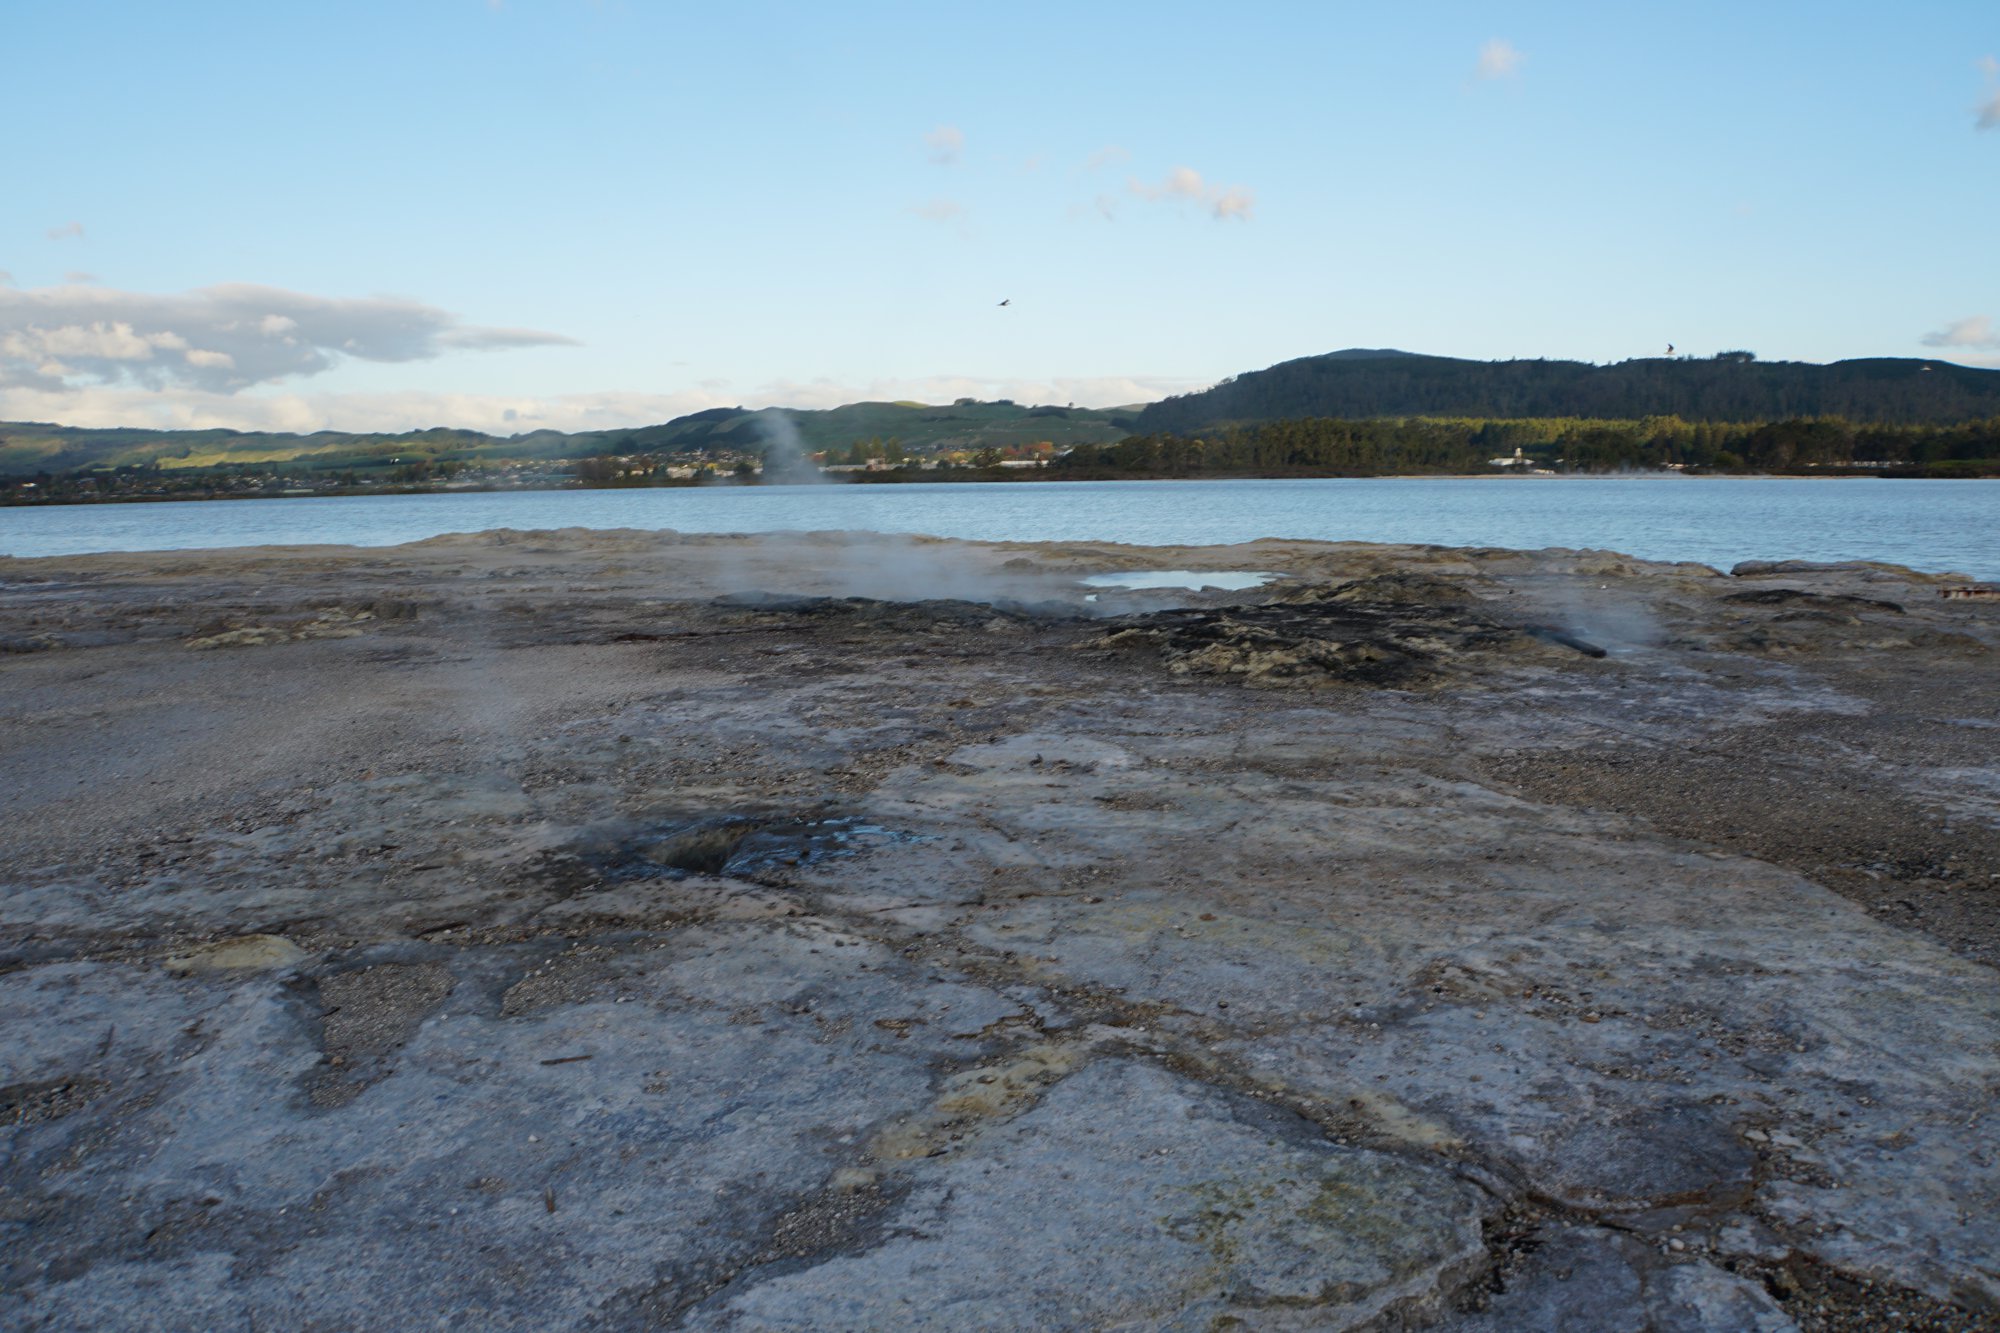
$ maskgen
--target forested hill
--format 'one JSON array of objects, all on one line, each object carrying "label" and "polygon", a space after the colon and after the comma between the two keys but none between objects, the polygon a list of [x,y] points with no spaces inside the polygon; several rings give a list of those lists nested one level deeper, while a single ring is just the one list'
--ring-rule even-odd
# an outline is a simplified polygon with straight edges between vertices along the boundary
[{"label": "forested hill", "polygon": [[1227,380],[1206,391],[1157,401],[1139,414],[1138,433],[1181,433],[1228,424],[1308,418],[1596,418],[1630,420],[1675,416],[1690,421],[1765,421],[1838,416],[1857,423],[1953,424],[2000,415],[2000,370],[1973,369],[1943,361],[1877,358],[1822,364],[1756,361],[1748,352],[1728,352],[1711,359],[1640,359],[1609,365],[1547,360],[1481,361],[1357,349],[1289,361]]},{"label": "forested hill", "polygon": [[578,433],[543,431],[505,437],[449,428],[378,434],[330,432],[302,435],[223,430],[169,431],[130,428],[86,428],[0,420],[0,477],[118,467],[154,467],[170,471],[281,464],[309,471],[381,469],[400,465],[648,454],[675,455],[720,454],[760,456],[785,431],[805,451],[849,447],[861,441],[889,439],[912,453],[1011,447],[1045,441],[1059,448],[1122,439],[1137,408],[1096,409],[967,400],[943,406],[911,402],[862,402],[831,409],[765,413],[737,407],[709,409],[656,425]]}]

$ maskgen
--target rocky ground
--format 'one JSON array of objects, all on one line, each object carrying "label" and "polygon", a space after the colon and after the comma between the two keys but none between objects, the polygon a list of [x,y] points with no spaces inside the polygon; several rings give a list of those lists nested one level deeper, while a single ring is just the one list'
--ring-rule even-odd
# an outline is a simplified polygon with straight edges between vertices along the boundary
[{"label": "rocky ground", "polygon": [[[0,1320],[10,1328],[1341,1329],[1964,1329],[2000,1327],[2000,602],[1940,598],[1941,580],[1887,567],[1669,567],[1614,556],[1281,543],[1171,551],[858,538],[492,533],[383,550],[305,549],[0,561]],[[1079,575],[1156,568],[1273,571],[1281,580],[1241,593],[1084,593]]]}]

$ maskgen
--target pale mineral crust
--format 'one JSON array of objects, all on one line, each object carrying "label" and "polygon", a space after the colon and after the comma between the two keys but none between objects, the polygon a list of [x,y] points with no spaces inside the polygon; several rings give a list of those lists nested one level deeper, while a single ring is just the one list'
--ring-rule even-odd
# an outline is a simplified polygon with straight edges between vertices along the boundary
[{"label": "pale mineral crust", "polygon": [[[2000,1319],[2000,602],[1939,596],[1966,581],[1876,565],[1761,564],[1730,573],[1610,555],[1271,542],[1224,548],[972,544],[835,534],[748,538],[570,532],[477,534],[388,549],[300,548],[0,561],[0,1320],[22,1329],[1550,1329],[1980,1329]],[[1163,569],[1271,572],[1264,588],[1229,593],[1085,590],[1084,574]]]}]

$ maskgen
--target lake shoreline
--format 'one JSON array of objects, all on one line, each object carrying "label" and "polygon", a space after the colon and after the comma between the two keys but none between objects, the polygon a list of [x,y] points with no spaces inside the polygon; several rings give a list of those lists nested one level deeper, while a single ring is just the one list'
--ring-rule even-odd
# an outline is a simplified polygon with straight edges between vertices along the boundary
[{"label": "lake shoreline", "polygon": [[1587,481],[1649,479],[1730,480],[1896,480],[1993,481],[1995,476],[1945,474],[1903,469],[1805,470],[1794,472],[1631,470],[1592,472],[1369,473],[1301,472],[1216,473],[1199,475],[1098,473],[1027,474],[1025,469],[965,475],[927,471],[899,475],[895,471],[828,476],[805,482],[784,479],[769,481],[720,478],[710,481],[669,480],[639,484],[516,486],[400,486],[333,488],[309,493],[217,492],[192,495],[154,494],[74,495],[28,500],[0,499],[0,511],[70,506],[191,503],[252,500],[293,500],[464,494],[611,493],[721,489],[752,489],[762,486],[820,485],[894,486],[908,484],[972,485],[1039,482],[1053,483],[1271,481],[1341,480],[1360,481]]}]

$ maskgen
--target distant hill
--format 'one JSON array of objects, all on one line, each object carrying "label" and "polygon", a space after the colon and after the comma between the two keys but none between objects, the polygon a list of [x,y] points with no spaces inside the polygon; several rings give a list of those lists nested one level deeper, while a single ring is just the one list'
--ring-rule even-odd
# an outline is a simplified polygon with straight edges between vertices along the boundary
[{"label": "distant hill", "polygon": [[1861,359],[1825,364],[1756,361],[1749,353],[1724,353],[1714,359],[1641,359],[1604,366],[1568,361],[1530,360],[1491,362],[1421,355],[1391,350],[1350,349],[1281,363],[1232,378],[1208,390],[1155,402],[1139,414],[1136,433],[1183,433],[1225,425],[1307,418],[1373,419],[1386,417],[1639,419],[1674,415],[1689,421],[1742,422],[1837,416],[1857,423],[1951,424],[2000,416],[2000,370],[1975,369],[1935,360]]},{"label": "distant hill", "polygon": [[279,463],[315,471],[388,469],[413,464],[632,455],[760,455],[788,427],[806,453],[892,439],[914,456],[1051,442],[1058,448],[1113,443],[1133,435],[1183,435],[1230,426],[1316,418],[1358,421],[1423,417],[1498,420],[1583,418],[1637,423],[1646,418],[1678,417],[1687,422],[1772,422],[1836,416],[1858,425],[1950,425],[2000,418],[2000,373],[1937,361],[1866,359],[1827,364],[1759,362],[1746,352],[1705,359],[1644,359],[1605,366],[1550,360],[1489,362],[1429,356],[1390,349],[1346,349],[1245,373],[1206,390],[1141,407],[1096,409],[958,400],[953,405],[864,401],[826,410],[753,411],[738,407],[709,409],[656,425],[583,433],[543,431],[509,437],[445,428],[390,434],[320,432],[312,434],[81,428],[35,423],[0,423],[0,477],[152,465],[169,471]]},{"label": "distant hill", "polygon": [[[126,428],[80,428],[37,423],[0,423],[0,475],[70,472],[89,468],[155,464],[167,469],[191,469],[235,464],[290,463],[321,470],[368,469],[409,463],[533,458],[554,459],[633,454],[762,453],[775,427],[769,414],[736,407],[705,410],[658,425],[585,433],[545,431],[509,437],[445,428],[390,434],[320,432],[306,435],[222,430],[167,431]],[[949,405],[867,402],[826,409],[782,412],[807,452],[873,439],[894,439],[915,454],[1050,442],[1061,448],[1084,443],[1108,443],[1122,438],[1139,408],[1090,409],[965,400]]]},{"label": "distant hill", "polygon": [[[924,453],[1016,445],[1048,441],[1060,447],[1081,443],[1103,443],[1122,438],[1139,408],[1094,409],[1053,406],[1026,407],[1009,401],[984,402],[964,398],[949,406],[907,402],[861,402],[823,410],[787,410],[782,413],[807,451],[816,451],[870,439],[897,439],[911,452]],[[770,412],[721,407],[693,414],[660,425],[606,433],[600,436],[611,452],[674,452],[724,449],[748,452],[761,451],[773,428]]]}]

